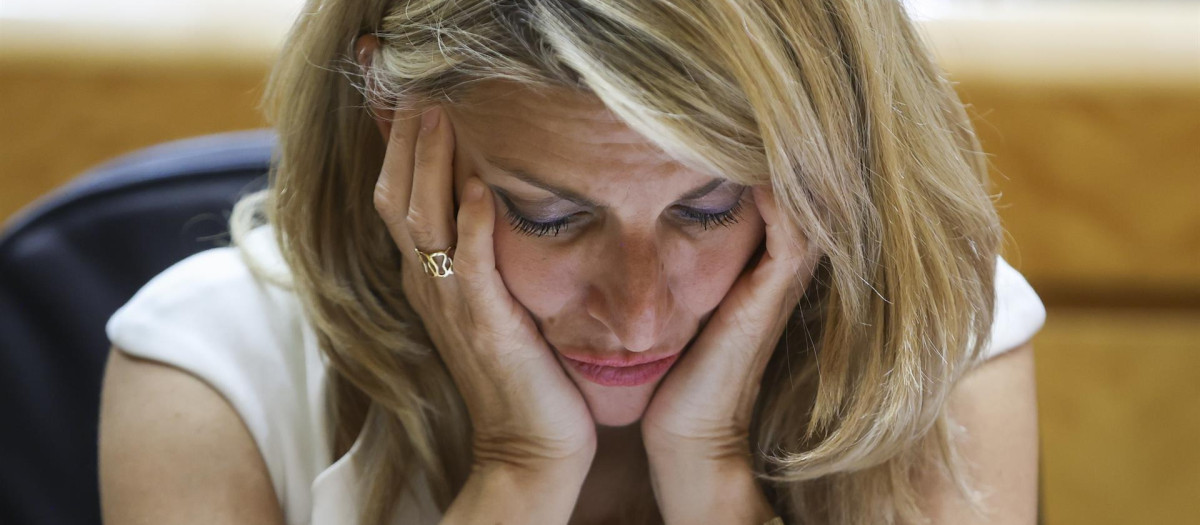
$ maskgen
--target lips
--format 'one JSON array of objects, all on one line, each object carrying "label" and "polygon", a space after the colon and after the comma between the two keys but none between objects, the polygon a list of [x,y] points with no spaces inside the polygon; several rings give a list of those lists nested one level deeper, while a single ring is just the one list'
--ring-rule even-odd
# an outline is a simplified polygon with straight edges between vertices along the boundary
[{"label": "lips", "polygon": [[[574,357],[567,357],[563,354],[563,360],[582,378],[602,386],[632,386],[643,385],[660,378],[669,371],[682,352],[663,357],[647,356],[638,356],[637,360],[597,360],[593,357],[583,357],[592,362],[581,361]],[[603,363],[618,363],[616,367]]]},{"label": "lips", "polygon": [[635,355],[624,358],[599,358],[582,355],[570,355],[560,352],[565,358],[582,363],[606,367],[619,368],[638,366],[663,360],[676,356],[679,352],[672,354],[662,354],[654,356]]}]

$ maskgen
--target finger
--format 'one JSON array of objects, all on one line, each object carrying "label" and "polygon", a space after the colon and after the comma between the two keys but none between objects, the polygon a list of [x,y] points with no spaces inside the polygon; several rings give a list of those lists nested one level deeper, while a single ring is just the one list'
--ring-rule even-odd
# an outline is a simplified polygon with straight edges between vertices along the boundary
[{"label": "finger", "polygon": [[466,182],[463,201],[458,209],[457,222],[458,249],[456,257],[456,275],[460,276],[460,281],[468,291],[466,300],[471,311],[480,314],[487,308],[501,306],[512,299],[500,294],[500,290],[507,290],[496,268],[493,242],[495,211],[491,191],[478,178],[471,178]]},{"label": "finger", "polygon": [[752,192],[756,206],[764,221],[766,232],[766,247],[768,256],[774,259],[781,259],[795,252],[791,245],[792,240],[786,231],[787,226],[780,219],[780,215],[773,190],[768,186],[754,186]]},{"label": "finger", "polygon": [[407,227],[415,247],[426,252],[446,250],[455,243],[452,188],[453,184],[452,164],[454,143],[449,123],[439,106],[428,109],[422,116],[420,130],[416,142],[413,172],[412,192],[407,215]]},{"label": "finger", "polygon": [[414,145],[418,127],[418,119],[413,117],[397,118],[393,121],[380,174],[375,187],[373,199],[375,208],[384,222],[390,235],[402,254],[412,254],[413,244],[407,230],[406,221],[412,185],[412,176],[414,156]]},{"label": "finger", "polygon": [[805,268],[813,263],[813,247],[806,237],[796,230],[795,226],[785,219],[779,209],[773,190],[768,186],[755,186],[752,190],[756,205],[764,221],[766,233],[766,254],[760,262],[759,269],[766,275],[756,275],[756,279],[762,279],[773,283],[764,288],[802,288],[807,285]]}]

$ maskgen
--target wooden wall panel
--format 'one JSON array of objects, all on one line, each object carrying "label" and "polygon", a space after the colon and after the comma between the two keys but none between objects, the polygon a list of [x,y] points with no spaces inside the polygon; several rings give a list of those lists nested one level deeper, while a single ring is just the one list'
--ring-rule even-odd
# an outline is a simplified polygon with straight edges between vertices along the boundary
[{"label": "wooden wall panel", "polygon": [[210,133],[262,127],[266,124],[257,109],[267,69],[266,65],[229,67],[147,62],[123,65],[66,60],[59,62],[0,62],[0,168],[0,222],[5,220],[31,201],[89,168],[122,153],[169,140]]},{"label": "wooden wall panel", "polygon": [[1050,308],[1045,328],[1034,338],[1042,447],[1044,509],[1048,525],[1193,524],[1200,512],[1200,398],[1200,312],[1171,310]]},{"label": "wooden wall panel", "polygon": [[1189,86],[1145,86],[1135,89],[1098,83],[1090,86],[1039,85],[964,80],[958,88],[975,113],[976,127],[986,150],[992,155],[994,192],[999,194],[998,206],[1010,237],[1006,253],[1048,301],[1059,304],[1127,306],[1131,305],[1200,307],[1200,107],[1200,82]]},{"label": "wooden wall panel", "polygon": [[993,177],[1001,215],[1011,236],[1005,254],[1028,277],[1045,299],[1056,304],[1200,308],[1200,161],[1200,4],[1177,2],[1111,2],[1082,5],[1069,3],[962,8],[949,17],[923,23],[927,41],[969,104],[984,148],[993,156]]}]

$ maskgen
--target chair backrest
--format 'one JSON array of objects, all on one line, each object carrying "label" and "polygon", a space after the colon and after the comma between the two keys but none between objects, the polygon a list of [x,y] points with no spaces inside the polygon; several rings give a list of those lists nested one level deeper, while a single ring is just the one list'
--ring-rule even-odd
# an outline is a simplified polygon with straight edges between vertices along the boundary
[{"label": "chair backrest", "polygon": [[0,426],[0,523],[35,525],[100,524],[97,460],[98,412],[102,373],[110,346],[103,329],[108,318],[152,277],[188,255],[228,243],[227,218],[238,197],[265,186],[274,138],[269,131],[250,131],[207,136],[148,148],[115,160],[84,175],[18,214],[0,233],[0,408],[7,422]]}]

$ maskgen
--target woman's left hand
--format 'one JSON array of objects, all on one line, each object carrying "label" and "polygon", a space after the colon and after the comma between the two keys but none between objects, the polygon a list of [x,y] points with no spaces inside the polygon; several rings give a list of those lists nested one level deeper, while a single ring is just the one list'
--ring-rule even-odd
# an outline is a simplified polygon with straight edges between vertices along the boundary
[{"label": "woman's left hand", "polygon": [[746,505],[751,494],[730,494],[730,484],[757,493],[758,503],[766,503],[750,471],[749,426],[764,372],[790,316],[811,279],[820,255],[805,238],[782,221],[770,188],[753,187],[753,196],[766,228],[765,250],[757,263],[738,278],[698,336],[660,384],[643,417],[641,424],[655,492],[663,516],[671,523],[732,523],[759,518],[762,510],[734,509],[730,505]]}]

